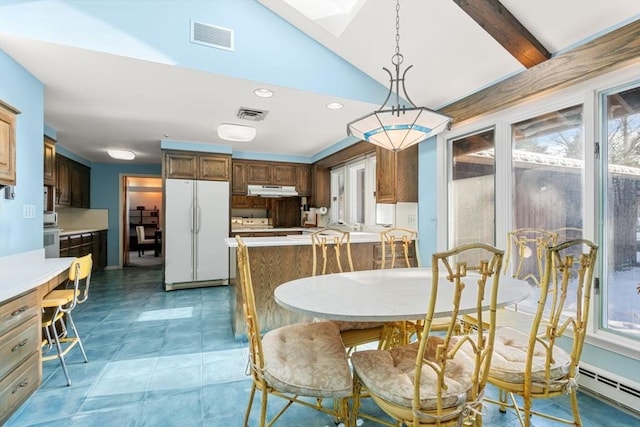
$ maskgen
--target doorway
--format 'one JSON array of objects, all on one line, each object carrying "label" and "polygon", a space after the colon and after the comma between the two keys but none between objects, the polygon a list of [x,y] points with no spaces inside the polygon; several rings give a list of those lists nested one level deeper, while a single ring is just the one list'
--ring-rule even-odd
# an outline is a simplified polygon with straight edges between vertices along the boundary
[{"label": "doorway", "polygon": [[123,191],[124,199],[123,210],[123,266],[128,267],[148,267],[157,266],[163,264],[162,247],[163,189],[161,177],[137,176],[124,176],[123,182],[124,186]]}]

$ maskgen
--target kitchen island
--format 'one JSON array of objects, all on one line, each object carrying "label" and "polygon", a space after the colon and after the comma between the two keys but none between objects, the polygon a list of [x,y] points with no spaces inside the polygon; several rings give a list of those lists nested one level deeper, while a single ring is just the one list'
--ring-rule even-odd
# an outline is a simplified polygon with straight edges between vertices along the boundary
[{"label": "kitchen island", "polygon": [[[288,281],[312,275],[312,250],[310,233],[279,236],[257,237],[242,237],[248,249],[251,274],[260,326],[263,332],[292,323],[312,320],[307,317],[285,310],[275,302],[273,293],[276,287]],[[380,234],[375,232],[351,232],[351,251],[355,271],[379,268],[380,248]],[[242,297],[238,291],[238,287],[234,286],[234,290],[231,303],[232,317],[232,326],[236,339],[246,335],[242,309]],[[224,239],[228,246],[232,249],[231,264],[232,271],[236,270],[235,261],[235,249],[238,245],[234,237]],[[235,285],[235,281],[231,279],[231,284]]]}]

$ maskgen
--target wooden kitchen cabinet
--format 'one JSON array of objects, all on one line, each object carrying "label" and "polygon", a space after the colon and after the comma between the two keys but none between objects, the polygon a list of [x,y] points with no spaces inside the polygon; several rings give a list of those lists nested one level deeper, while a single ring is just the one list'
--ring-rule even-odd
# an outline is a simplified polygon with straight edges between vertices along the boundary
[{"label": "wooden kitchen cabinet", "polygon": [[253,161],[247,163],[247,183],[253,185],[267,185],[274,184],[272,176],[273,166],[271,162]]},{"label": "wooden kitchen cabinet", "polygon": [[288,186],[295,186],[297,182],[297,174],[296,165],[292,164],[281,164],[273,163],[273,184],[277,185]]},{"label": "wooden kitchen cabinet", "polygon": [[232,170],[232,182],[231,186],[233,194],[247,195],[247,185],[270,185],[295,186],[300,196],[307,196],[311,194],[311,180],[310,165],[304,164],[280,162],[274,162],[251,160],[233,160],[231,168]]},{"label": "wooden kitchen cabinet", "polygon": [[378,147],[376,150],[376,203],[382,203],[413,202],[418,202],[418,144],[401,151],[395,152]]},{"label": "wooden kitchen cabinet", "polygon": [[311,169],[310,165],[304,164],[300,164],[296,166],[296,189],[300,196],[311,196]]},{"label": "wooden kitchen cabinet", "polygon": [[0,425],[2,425],[20,405],[39,387],[41,379],[40,342],[40,309],[37,296],[39,291],[35,289],[31,291],[11,299],[0,304],[0,360],[3,360],[0,364]]},{"label": "wooden kitchen cabinet", "polygon": [[55,141],[45,135],[44,140],[44,173],[43,175],[44,185],[52,186],[56,186],[56,180],[55,149]]},{"label": "wooden kitchen cabinet", "polygon": [[16,185],[16,141],[15,137],[16,117],[21,112],[0,101],[0,185]]},{"label": "wooden kitchen cabinet", "polygon": [[269,199],[262,197],[248,196],[237,194],[232,194],[231,201],[231,207],[235,209],[235,208],[256,209],[269,209],[270,207]]},{"label": "wooden kitchen cabinet", "polygon": [[86,166],[60,155],[56,155],[55,159],[56,167],[56,205],[86,208],[90,208],[90,168]]},{"label": "wooden kitchen cabinet", "polygon": [[165,178],[176,179],[191,179],[215,181],[229,181],[229,171],[231,160],[230,155],[189,152],[165,152],[164,160],[165,174]]},{"label": "wooden kitchen cabinet", "polygon": [[107,230],[94,231],[76,234],[60,236],[60,257],[81,257],[92,253],[93,271],[101,270],[105,268],[107,264]]}]

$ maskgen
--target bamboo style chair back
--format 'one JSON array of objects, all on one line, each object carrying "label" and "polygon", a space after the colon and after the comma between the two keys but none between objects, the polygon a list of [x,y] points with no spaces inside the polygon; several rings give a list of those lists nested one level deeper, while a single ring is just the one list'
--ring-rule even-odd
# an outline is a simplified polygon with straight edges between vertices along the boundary
[{"label": "bamboo style chair back", "polygon": [[507,274],[509,263],[513,258],[514,268],[512,277],[523,280],[532,280],[536,286],[540,286],[541,279],[544,269],[545,254],[547,249],[557,243],[558,233],[538,228],[521,228],[510,231],[507,236],[507,252],[505,256],[505,266],[504,273]]},{"label": "bamboo style chair back", "polygon": [[[348,417],[348,401],[352,394],[352,377],[338,328],[335,324],[328,322],[298,323],[278,328],[261,335],[254,295],[248,249],[240,237],[236,235],[239,283],[243,298],[242,306],[246,324],[249,350],[248,368],[252,377],[252,385],[243,425],[248,426],[253,402],[256,390],[261,392],[260,426],[273,425],[288,408],[294,403],[326,413],[345,423],[346,427],[350,427]],[[288,401],[271,419],[267,421],[267,399],[270,394]],[[333,407],[322,406],[323,397],[333,399]],[[301,396],[312,397],[316,400],[303,399]]]},{"label": "bamboo style chair back", "polygon": [[[382,258],[381,265],[381,269],[387,268],[387,262],[390,258],[390,265],[388,268],[396,268],[396,259],[402,257],[404,262],[399,262],[400,265],[407,268],[421,266],[417,242],[417,231],[404,228],[397,227],[385,230],[380,233],[381,239],[381,254]],[[401,255],[397,253],[400,244],[402,249]]]},{"label": "bamboo style chair back", "polygon": [[[592,288],[598,248],[591,240],[575,239],[548,248],[545,257],[545,269],[542,277],[540,297],[530,333],[523,333],[508,327],[498,329],[496,341],[496,351],[489,381],[505,392],[500,397],[502,409],[509,407],[514,408],[523,426],[530,426],[532,414],[573,425],[581,425],[577,396],[577,383],[578,367],[586,334]],[[550,398],[568,393],[571,399],[573,420],[569,420],[532,410],[532,399],[537,398]],[[517,407],[514,394],[521,395],[525,407]],[[565,349],[570,342],[570,351],[566,351],[558,345],[561,340]],[[507,404],[506,393],[511,397],[511,403]]]},{"label": "bamboo style chair back", "polygon": [[[360,412],[360,393],[364,388],[379,407],[401,425],[414,426],[458,426],[462,423],[481,422],[481,409],[491,361],[494,340],[496,303],[503,256],[503,251],[487,244],[473,243],[432,255],[432,284],[430,295],[422,296],[428,304],[427,314],[424,320],[424,331],[419,341],[396,349],[355,352],[351,357],[354,370],[354,401],[351,420],[360,417],[380,421]],[[456,335],[455,330],[462,300],[467,306],[470,300],[475,303],[477,316],[482,317],[484,309],[489,308],[489,328],[472,335]],[[431,335],[439,292],[446,286],[452,286],[451,315],[448,327],[442,334]]]},{"label": "bamboo style chair back", "polygon": [[[348,231],[326,228],[311,234],[313,255],[312,276],[328,274],[328,272],[333,273],[343,272],[345,268],[349,271],[354,271],[350,245],[350,234]],[[346,267],[343,267],[343,262],[342,253],[346,253]],[[319,270],[318,263],[319,258],[322,263],[322,268]],[[328,270],[328,266],[333,268]]]}]

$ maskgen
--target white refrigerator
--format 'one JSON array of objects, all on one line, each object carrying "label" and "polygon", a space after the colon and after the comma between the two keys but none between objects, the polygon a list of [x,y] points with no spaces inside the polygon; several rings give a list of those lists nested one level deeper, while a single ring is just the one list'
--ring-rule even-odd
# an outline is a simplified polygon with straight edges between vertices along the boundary
[{"label": "white refrigerator", "polygon": [[163,233],[165,257],[165,272],[164,276],[165,290],[170,290],[224,284],[228,284],[229,274],[228,249],[224,241],[229,231],[229,182],[174,179],[165,179],[165,223]]}]

